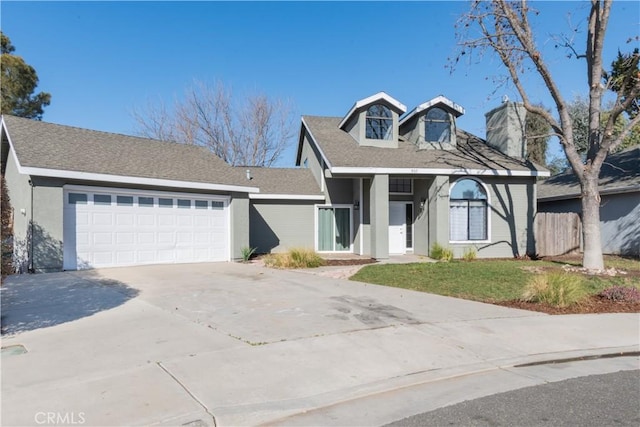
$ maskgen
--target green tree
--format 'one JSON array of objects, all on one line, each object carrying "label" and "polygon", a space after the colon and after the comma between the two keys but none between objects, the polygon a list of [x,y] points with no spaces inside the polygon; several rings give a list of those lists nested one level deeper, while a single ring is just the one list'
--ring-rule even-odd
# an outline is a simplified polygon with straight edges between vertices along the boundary
[{"label": "green tree", "polygon": [[0,87],[1,97],[0,112],[3,114],[9,114],[32,119],[41,120],[44,107],[50,104],[51,96],[49,93],[41,92],[35,95],[34,93],[39,81],[35,69],[29,65],[25,63],[22,57],[14,55],[15,48],[8,37],[4,33],[0,32],[1,44],[1,56],[0,60],[1,76]]},{"label": "green tree", "polygon": [[640,51],[636,47],[632,53],[623,54],[618,50],[618,55],[611,65],[611,72],[604,75],[605,82],[608,83],[610,89],[615,92],[621,94],[621,102],[626,103],[627,99],[631,98],[628,108],[624,111],[632,118],[636,116],[640,110],[640,95],[633,96],[633,88],[637,85],[640,78]]},{"label": "green tree", "polygon": [[[582,264],[586,269],[601,270],[605,267],[602,251],[600,224],[600,198],[598,180],[601,168],[608,154],[619,147],[628,133],[640,123],[640,114],[630,117],[620,133],[615,134],[614,129],[619,116],[633,110],[633,106],[640,95],[640,76],[633,72],[633,65],[622,61],[614,73],[617,77],[608,76],[604,70],[603,53],[612,0],[591,0],[585,10],[587,14],[586,36],[581,47],[570,41],[567,45],[579,60],[585,60],[588,96],[588,134],[586,155],[581,157],[573,131],[573,121],[569,112],[569,104],[537,42],[540,38],[530,21],[541,14],[526,1],[493,0],[489,1],[473,1],[468,12],[463,15],[457,27],[460,52],[453,61],[455,65],[463,55],[474,56],[488,54],[497,56],[508,73],[510,82],[515,86],[527,111],[540,114],[548,123],[559,140],[569,163],[580,185],[581,196],[584,251]],[[531,79],[530,71],[543,83],[546,93],[553,99],[556,116],[532,102],[532,97],[539,95],[525,90],[525,82]],[[603,118],[603,97],[607,89],[613,89],[616,94],[616,99],[607,118]],[[584,54],[576,54],[575,45],[580,50],[584,49]]]}]

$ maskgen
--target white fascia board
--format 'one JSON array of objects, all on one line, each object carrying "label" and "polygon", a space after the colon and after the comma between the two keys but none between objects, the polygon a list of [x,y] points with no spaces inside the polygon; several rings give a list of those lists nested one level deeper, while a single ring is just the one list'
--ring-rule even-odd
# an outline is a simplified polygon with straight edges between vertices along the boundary
[{"label": "white fascia board", "polygon": [[317,142],[316,138],[315,137],[306,123],[304,119],[305,118],[302,118],[302,122],[304,125],[306,130],[309,134],[314,144],[320,153],[322,158],[323,158],[325,163],[327,167],[331,168],[331,164],[320,146]]},{"label": "white fascia board", "polygon": [[457,117],[465,114],[465,111],[463,107],[443,96],[441,95],[417,106],[410,112],[400,120],[399,124],[402,124],[417,114],[429,108],[438,104],[444,104],[452,110],[457,113]]},{"label": "white fascia board", "polygon": [[547,177],[551,175],[548,171],[523,171],[480,169],[466,169],[462,168],[456,169],[434,168],[387,168],[365,167],[335,167],[330,169],[332,174],[383,174],[414,175],[463,175],[486,176],[502,176],[525,177],[532,176]]},{"label": "white fascia board", "polygon": [[103,174],[73,171],[19,166],[19,173],[27,175],[60,178],[94,181],[114,182],[123,184],[144,185],[196,189],[201,190],[259,193],[258,187],[250,187],[220,184],[185,181],[163,179]]},{"label": "white fascia board", "polygon": [[378,92],[378,93],[363,99],[356,102],[343,119],[340,123],[338,127],[342,128],[344,125],[356,110],[364,106],[379,100],[383,100],[387,102],[397,108],[403,114],[406,112],[407,108],[406,106],[394,98],[384,92]]},{"label": "white fascia board", "polygon": [[282,194],[250,194],[248,199],[269,200],[325,200],[324,195],[304,195]]}]

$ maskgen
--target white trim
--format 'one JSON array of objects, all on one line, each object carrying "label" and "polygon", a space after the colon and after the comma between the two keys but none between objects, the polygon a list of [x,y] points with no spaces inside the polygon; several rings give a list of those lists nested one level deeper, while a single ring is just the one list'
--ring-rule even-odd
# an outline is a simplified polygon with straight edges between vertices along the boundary
[{"label": "white trim", "polygon": [[399,114],[404,114],[408,108],[400,102],[384,92],[379,92],[364,99],[358,100],[344,117],[338,126],[340,128],[342,128],[357,109],[379,100],[383,100],[387,102],[402,112]]},{"label": "white trim", "polygon": [[458,117],[465,114],[465,111],[463,107],[441,95],[419,105],[406,115],[399,121],[399,125],[401,125],[412,117],[429,108],[435,106],[439,104],[443,104],[448,107],[452,110],[457,113],[456,117]]},{"label": "white trim", "polygon": [[[353,253],[353,204],[315,204],[314,207],[314,250],[319,253]],[[319,208],[348,208],[349,210],[350,229],[349,250],[339,251],[322,251],[318,250],[318,212]]]},{"label": "white trim", "polygon": [[360,184],[359,191],[359,226],[360,234],[359,232],[360,255],[363,255],[363,248],[364,244],[363,239],[364,232],[363,225],[363,211],[364,207],[363,194],[364,194],[363,187],[363,183],[364,179],[359,177],[359,186]]},{"label": "white trim", "polygon": [[282,194],[249,194],[249,199],[274,200],[280,199],[295,200],[325,200],[325,195],[304,195]]},{"label": "white trim", "polygon": [[[492,243],[491,226],[492,222],[491,220],[493,208],[491,202],[491,194],[486,184],[476,177],[466,176],[457,179],[449,185],[448,196],[449,205],[448,203],[449,227],[449,244],[487,244]],[[451,228],[450,220],[451,216],[450,210],[451,192],[456,183],[464,179],[474,180],[483,187],[487,196],[487,210],[486,214],[487,226],[487,239],[483,240],[476,240],[454,241],[450,240]]]},{"label": "white trim", "polygon": [[42,168],[32,167],[23,167],[19,166],[19,172],[26,175],[50,177],[73,179],[95,181],[101,181],[137,185],[149,185],[167,187],[187,188],[194,189],[220,191],[232,191],[252,193],[259,193],[258,187],[248,187],[232,185],[197,182],[185,181],[151,178],[128,176],[72,171]]},{"label": "white trim", "polygon": [[456,169],[436,168],[395,168],[373,167],[334,167],[330,169],[332,174],[376,174],[421,175],[466,175],[489,176],[501,176],[524,177],[535,176],[546,177],[550,176],[550,172],[546,171],[540,171],[530,170],[526,171],[520,170],[516,171],[508,170],[476,169],[468,169],[460,168]]},{"label": "white trim", "polygon": [[[304,119],[304,117],[301,118],[302,122],[312,141],[327,166],[331,169],[331,163],[329,162],[327,157],[317,142],[316,138],[315,138]],[[323,170],[322,173],[324,172]]]}]

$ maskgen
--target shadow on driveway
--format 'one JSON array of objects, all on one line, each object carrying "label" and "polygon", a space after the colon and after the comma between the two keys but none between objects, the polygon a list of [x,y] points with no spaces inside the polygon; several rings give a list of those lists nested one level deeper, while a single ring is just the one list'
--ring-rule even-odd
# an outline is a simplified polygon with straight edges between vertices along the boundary
[{"label": "shadow on driveway", "polygon": [[7,277],[1,291],[1,313],[0,322],[2,335],[9,335],[57,325],[92,315],[96,313],[116,307],[137,296],[139,291],[115,280],[105,278],[92,271],[71,272],[40,274],[21,274]]}]

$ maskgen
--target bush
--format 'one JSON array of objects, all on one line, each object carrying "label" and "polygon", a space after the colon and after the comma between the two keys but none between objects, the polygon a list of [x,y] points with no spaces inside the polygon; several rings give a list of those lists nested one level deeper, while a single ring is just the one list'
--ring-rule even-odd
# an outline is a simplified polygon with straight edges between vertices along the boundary
[{"label": "bush", "polygon": [[438,243],[434,243],[431,248],[430,257],[436,260],[449,261],[453,259],[453,252],[451,249],[443,247]]},{"label": "bush", "polygon": [[252,255],[255,253],[256,249],[256,248],[247,247],[243,247],[241,250],[242,259],[245,263],[249,261]]},{"label": "bush", "polygon": [[464,251],[463,255],[463,259],[466,261],[471,261],[476,259],[477,255],[475,248],[466,248]]},{"label": "bush", "polygon": [[310,249],[300,248],[293,248],[285,253],[271,254],[265,257],[265,265],[269,267],[288,269],[303,268],[315,268],[324,265],[325,261],[314,251]]},{"label": "bush", "polygon": [[640,290],[635,287],[625,286],[612,286],[601,291],[598,295],[600,297],[608,300],[622,302],[640,302]]},{"label": "bush", "polygon": [[563,273],[554,272],[541,274],[534,276],[527,285],[522,295],[521,300],[529,302],[540,302],[559,307],[566,307],[580,302],[587,294],[583,284],[583,279],[579,276],[563,272]]}]

